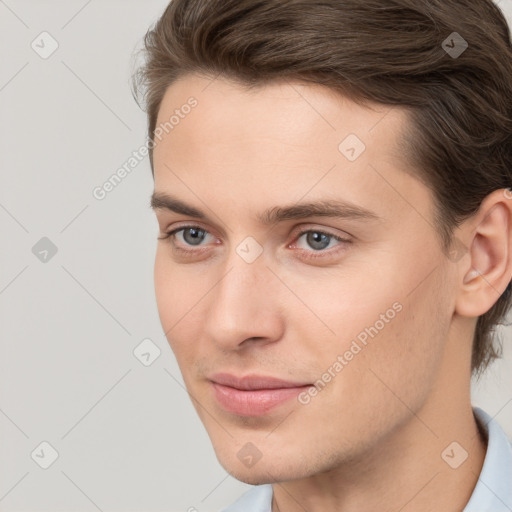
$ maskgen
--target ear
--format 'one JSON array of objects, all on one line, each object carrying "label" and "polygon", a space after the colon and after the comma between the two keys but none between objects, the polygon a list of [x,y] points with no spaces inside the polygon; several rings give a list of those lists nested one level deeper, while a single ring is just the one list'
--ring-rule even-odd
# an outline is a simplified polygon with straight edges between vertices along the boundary
[{"label": "ear", "polygon": [[460,238],[464,240],[469,257],[461,258],[458,263],[460,267],[460,286],[455,305],[455,312],[465,317],[477,317],[486,313],[497,301],[512,279],[512,192],[507,189],[501,189],[493,192],[484,199],[477,213],[461,226]]}]

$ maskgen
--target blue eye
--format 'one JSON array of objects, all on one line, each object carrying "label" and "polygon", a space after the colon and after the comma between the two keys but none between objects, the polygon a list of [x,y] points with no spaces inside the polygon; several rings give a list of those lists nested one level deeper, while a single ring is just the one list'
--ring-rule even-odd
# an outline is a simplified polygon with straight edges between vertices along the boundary
[{"label": "blue eye", "polygon": [[[173,249],[185,253],[192,253],[197,252],[192,249],[188,249],[183,247],[201,247],[202,243],[208,236],[212,236],[209,232],[198,226],[189,225],[191,226],[182,226],[174,230],[159,238],[160,240],[171,239]],[[324,249],[330,248],[331,242],[336,241],[338,246],[344,243],[349,243],[352,241],[338,236],[331,233],[313,229],[302,230],[296,237],[297,242],[306,234],[305,240],[308,247],[297,247],[302,251],[308,253],[312,253],[310,257],[314,258],[323,256],[325,252],[329,254],[331,252]],[[178,244],[174,243],[176,239],[180,240]],[[176,238],[181,234],[181,239]]]},{"label": "blue eye", "polygon": [[197,226],[185,226],[176,229],[159,238],[159,239],[163,240],[172,238],[174,239],[178,233],[183,232],[182,237],[186,245],[190,244],[192,246],[199,246],[201,241],[205,239],[207,231]]},{"label": "blue eye", "polygon": [[186,243],[194,246],[199,245],[205,239],[206,231],[202,229],[193,227],[181,228],[183,239]]},{"label": "blue eye", "polygon": [[334,240],[341,242],[344,240],[341,238],[331,234],[316,230],[307,230],[309,231],[304,231],[299,235],[298,239],[302,238],[305,235],[307,235],[305,239],[307,244],[315,251],[321,251],[329,246],[331,241]]}]

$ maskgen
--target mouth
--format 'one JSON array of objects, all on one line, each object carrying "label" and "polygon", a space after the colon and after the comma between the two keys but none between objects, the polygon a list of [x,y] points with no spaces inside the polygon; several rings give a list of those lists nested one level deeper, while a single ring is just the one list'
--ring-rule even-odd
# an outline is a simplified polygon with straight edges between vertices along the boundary
[{"label": "mouth", "polygon": [[228,412],[245,416],[262,416],[279,406],[284,404],[312,385],[311,383],[297,382],[292,382],[273,377],[254,375],[249,375],[241,378],[225,373],[211,376],[210,380],[215,398],[219,405]]}]

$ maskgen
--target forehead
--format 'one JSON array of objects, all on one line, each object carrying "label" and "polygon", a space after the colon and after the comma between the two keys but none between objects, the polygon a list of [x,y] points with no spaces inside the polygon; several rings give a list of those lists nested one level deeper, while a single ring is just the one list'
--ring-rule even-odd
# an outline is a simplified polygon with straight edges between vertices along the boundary
[{"label": "forehead", "polygon": [[[155,190],[180,189],[187,198],[193,198],[193,193],[220,194],[227,200],[243,203],[247,206],[264,192],[269,204],[280,204],[299,199],[308,193],[308,198],[341,196],[347,201],[395,210],[405,207],[403,194],[413,200],[425,201],[429,195],[423,184],[410,175],[410,170],[397,143],[407,126],[406,111],[400,108],[369,103],[365,108],[325,87],[297,82],[272,83],[250,89],[220,77],[213,79],[190,74],[168,88],[161,104],[156,126],[167,126],[154,148]],[[192,108],[184,107],[192,102],[196,105]]]},{"label": "forehead", "polygon": [[406,112],[399,108],[368,102],[366,107],[357,104],[333,90],[323,86],[285,80],[273,82],[248,88],[223,77],[209,78],[194,74],[190,74],[180,79],[168,88],[162,100],[157,119],[157,125],[162,125],[192,98],[198,102],[191,114],[201,111],[201,126],[194,126],[208,132],[217,131],[220,137],[223,132],[230,129],[238,139],[272,134],[273,139],[288,141],[292,138],[298,141],[310,140],[315,135],[321,140],[326,135],[332,135],[335,142],[344,131],[357,133],[363,136],[373,131],[378,124],[385,128],[378,131],[376,135],[381,137],[388,147],[393,140],[394,136],[403,126],[406,120]]}]

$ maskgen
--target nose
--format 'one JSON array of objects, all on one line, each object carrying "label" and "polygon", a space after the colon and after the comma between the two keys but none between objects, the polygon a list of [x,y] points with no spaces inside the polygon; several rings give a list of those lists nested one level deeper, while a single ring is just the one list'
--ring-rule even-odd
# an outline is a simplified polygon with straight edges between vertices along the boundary
[{"label": "nose", "polygon": [[257,342],[260,345],[269,343],[279,340],[283,335],[284,324],[283,297],[284,286],[274,274],[267,267],[263,256],[249,264],[236,254],[229,260],[220,279],[211,291],[204,326],[206,339],[210,340],[224,350],[238,350]]}]

